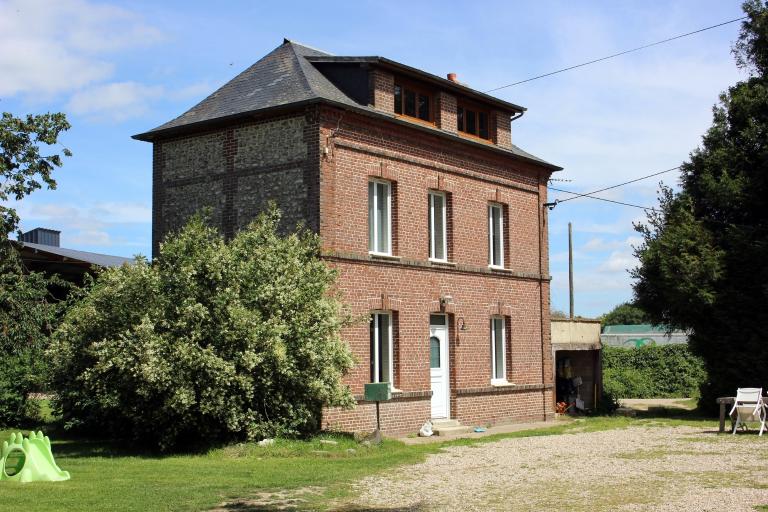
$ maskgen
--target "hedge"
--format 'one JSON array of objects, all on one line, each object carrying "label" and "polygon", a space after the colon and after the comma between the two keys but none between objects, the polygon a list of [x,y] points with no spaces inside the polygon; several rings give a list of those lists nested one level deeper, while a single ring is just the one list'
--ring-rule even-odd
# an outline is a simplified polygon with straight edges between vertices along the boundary
[{"label": "hedge", "polygon": [[706,373],[702,360],[693,354],[686,344],[676,344],[674,345],[647,346],[636,348],[604,347],[602,351],[603,363],[603,382],[606,393],[621,398],[672,398],[699,397],[699,386],[706,380]]}]

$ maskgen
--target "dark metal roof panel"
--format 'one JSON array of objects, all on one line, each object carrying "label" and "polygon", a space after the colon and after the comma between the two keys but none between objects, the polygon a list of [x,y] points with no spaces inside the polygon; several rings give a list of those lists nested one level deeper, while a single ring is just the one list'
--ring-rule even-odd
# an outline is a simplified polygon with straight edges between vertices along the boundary
[{"label": "dark metal roof panel", "polygon": [[33,249],[36,251],[55,255],[104,267],[116,267],[125,264],[132,264],[135,259],[117,256],[95,253],[64,248],[26,242],[16,242],[20,247]]}]

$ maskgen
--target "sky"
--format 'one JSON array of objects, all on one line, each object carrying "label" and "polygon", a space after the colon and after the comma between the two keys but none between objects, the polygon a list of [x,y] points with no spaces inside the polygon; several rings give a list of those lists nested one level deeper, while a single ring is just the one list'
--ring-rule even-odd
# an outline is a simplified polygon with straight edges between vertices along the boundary
[{"label": "sky", "polygon": [[[483,91],[742,16],[739,2],[730,0],[589,2],[543,1],[430,2],[368,1],[342,2],[153,1],[107,2],[83,0],[0,0],[0,110],[17,114],[65,111],[72,126],[60,139],[75,154],[55,173],[58,189],[38,191],[16,205],[23,230],[44,227],[61,230],[62,247],[126,256],[151,253],[151,144],[130,139],[181,114],[281,43],[284,37],[339,55],[380,55],[441,76],[454,71],[462,82]],[[562,167],[551,186],[584,193],[680,165],[700,143],[720,93],[745,76],[735,65],[730,49],[738,34],[738,22],[579,69],[493,92],[497,96],[529,109],[513,126],[513,144]],[[594,318],[633,296],[629,270],[636,265],[632,247],[641,241],[632,224],[645,220],[644,210],[583,198],[559,204],[549,215],[552,308],[568,312],[568,222],[573,224],[575,314]],[[678,175],[673,172],[599,194],[604,198],[650,207],[656,205],[659,181],[675,187]],[[569,194],[552,192],[549,199],[565,199]]]}]

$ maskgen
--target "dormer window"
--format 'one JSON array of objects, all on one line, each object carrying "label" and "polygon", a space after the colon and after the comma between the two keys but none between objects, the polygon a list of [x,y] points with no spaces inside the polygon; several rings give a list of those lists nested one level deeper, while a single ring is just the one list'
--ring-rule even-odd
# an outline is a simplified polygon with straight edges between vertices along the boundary
[{"label": "dormer window", "polygon": [[428,122],[433,122],[432,93],[412,84],[396,81],[394,88],[394,109],[396,114],[414,118]]},{"label": "dormer window", "polygon": [[457,127],[459,132],[488,140],[490,140],[489,121],[490,117],[488,111],[469,105],[459,103],[457,107]]}]

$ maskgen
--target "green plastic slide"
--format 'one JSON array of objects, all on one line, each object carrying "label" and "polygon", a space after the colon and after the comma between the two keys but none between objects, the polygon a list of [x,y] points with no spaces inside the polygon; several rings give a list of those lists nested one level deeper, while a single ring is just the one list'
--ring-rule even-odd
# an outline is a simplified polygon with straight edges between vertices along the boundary
[{"label": "green plastic slide", "polygon": [[62,481],[71,479],[69,472],[61,470],[55,462],[52,454],[50,439],[39,432],[30,432],[28,439],[24,437],[21,432],[17,433],[12,433],[9,440],[2,443],[2,457],[0,461],[0,481],[15,481],[24,483],[36,481]]}]

